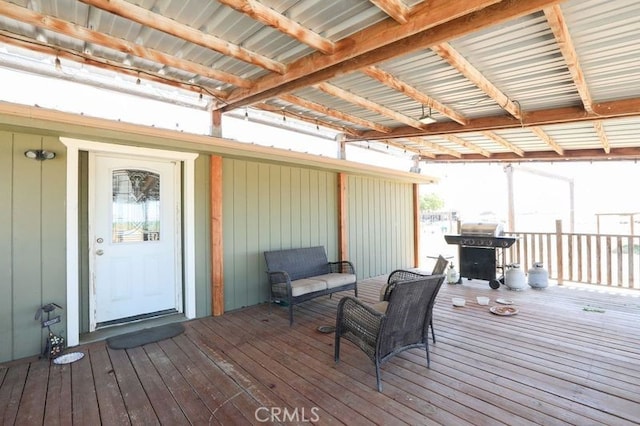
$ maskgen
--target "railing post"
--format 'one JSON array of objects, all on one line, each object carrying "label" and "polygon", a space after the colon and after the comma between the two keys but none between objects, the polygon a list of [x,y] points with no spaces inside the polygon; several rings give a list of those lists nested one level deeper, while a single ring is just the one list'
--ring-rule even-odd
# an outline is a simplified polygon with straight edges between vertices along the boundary
[{"label": "railing post", "polygon": [[556,262],[558,270],[557,271],[557,281],[558,285],[563,285],[563,253],[562,230],[562,220],[556,220],[556,250],[557,262]]}]

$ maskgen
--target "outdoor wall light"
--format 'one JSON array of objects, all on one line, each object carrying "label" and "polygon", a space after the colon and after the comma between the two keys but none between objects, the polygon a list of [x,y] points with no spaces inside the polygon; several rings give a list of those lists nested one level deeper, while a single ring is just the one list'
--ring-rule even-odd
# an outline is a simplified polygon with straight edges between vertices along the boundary
[{"label": "outdoor wall light", "polygon": [[47,160],[55,158],[56,154],[55,153],[51,151],[41,150],[32,150],[34,149],[25,151],[24,155],[28,158],[36,160],[41,161]]}]

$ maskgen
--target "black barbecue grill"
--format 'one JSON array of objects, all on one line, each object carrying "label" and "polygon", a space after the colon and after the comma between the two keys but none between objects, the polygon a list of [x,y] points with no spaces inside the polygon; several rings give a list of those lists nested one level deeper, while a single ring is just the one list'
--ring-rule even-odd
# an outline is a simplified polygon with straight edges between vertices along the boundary
[{"label": "black barbecue grill", "polygon": [[497,270],[501,269],[503,275],[505,270],[505,257],[502,249],[511,247],[517,238],[504,236],[503,227],[498,223],[463,223],[460,227],[460,235],[444,235],[446,243],[459,246],[459,266],[460,276],[469,279],[479,279],[488,281],[491,289],[498,289],[504,277],[497,278]]}]

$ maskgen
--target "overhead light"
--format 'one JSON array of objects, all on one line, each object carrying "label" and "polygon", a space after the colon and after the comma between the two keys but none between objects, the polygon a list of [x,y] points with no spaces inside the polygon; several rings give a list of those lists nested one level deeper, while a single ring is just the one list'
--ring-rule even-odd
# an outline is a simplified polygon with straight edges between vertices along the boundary
[{"label": "overhead light", "polygon": [[424,124],[430,124],[438,122],[432,117],[431,112],[431,108],[429,108],[429,113],[427,116],[425,113],[424,105],[422,105],[422,116],[417,120]]},{"label": "overhead light", "polygon": [[36,160],[41,161],[47,160],[55,158],[56,154],[55,153],[51,151],[41,150],[34,150],[33,149],[25,151],[24,155],[28,158]]}]

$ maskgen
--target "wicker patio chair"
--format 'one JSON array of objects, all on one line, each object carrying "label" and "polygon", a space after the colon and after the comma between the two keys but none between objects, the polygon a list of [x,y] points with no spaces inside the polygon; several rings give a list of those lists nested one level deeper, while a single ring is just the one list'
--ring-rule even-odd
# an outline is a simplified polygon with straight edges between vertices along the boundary
[{"label": "wicker patio chair", "polygon": [[382,391],[380,375],[380,366],[398,353],[413,348],[424,348],[426,352],[427,367],[430,367],[428,332],[436,296],[445,279],[445,275],[425,275],[406,281],[397,282],[384,312],[353,297],[343,297],[338,306],[335,336],[335,363],[339,362],[341,337],[352,342],[367,354],[375,366],[378,391]]}]

